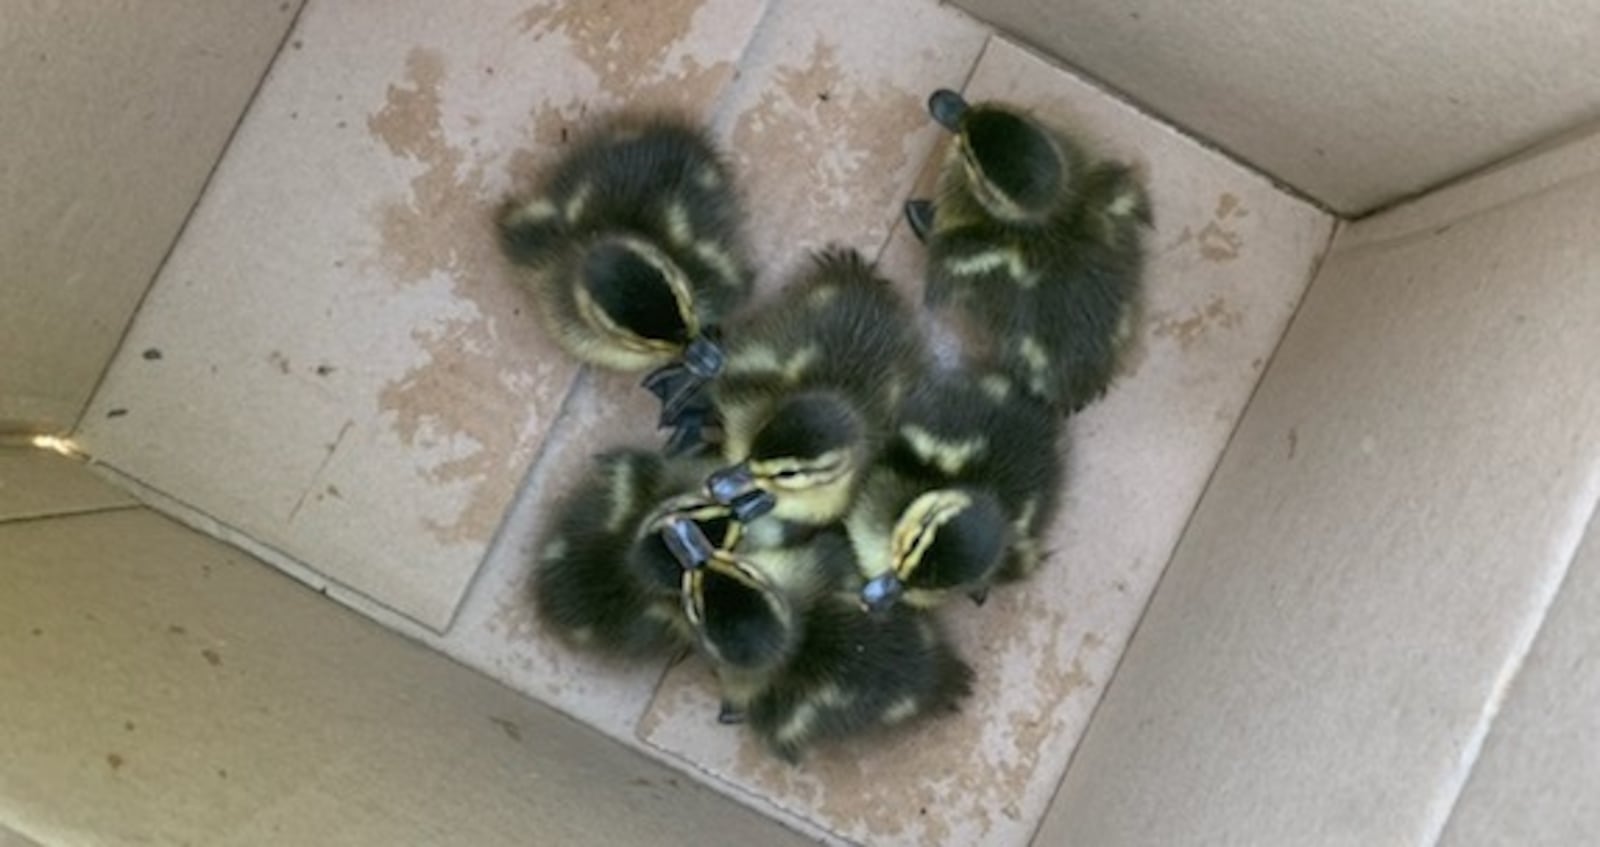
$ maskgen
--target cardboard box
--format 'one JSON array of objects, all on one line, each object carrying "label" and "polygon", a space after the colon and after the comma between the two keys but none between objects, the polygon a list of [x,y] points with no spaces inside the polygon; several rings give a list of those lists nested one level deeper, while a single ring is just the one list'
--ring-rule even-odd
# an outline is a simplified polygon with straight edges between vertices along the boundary
[{"label": "cardboard box", "polygon": [[[0,456],[0,531],[29,534],[30,549],[137,538],[197,561],[226,554],[151,515],[152,508],[244,550],[350,608],[525,695],[550,736],[552,748],[507,752],[473,734],[446,768],[468,786],[488,786],[508,767],[544,775],[485,793],[557,828],[576,815],[612,817],[624,842],[662,811],[615,793],[619,773],[672,773],[705,837],[778,838],[702,784],[826,842],[873,844],[1565,844],[1600,827],[1600,809],[1575,788],[1600,778],[1600,682],[1588,656],[1600,563],[1586,534],[1600,491],[1600,387],[1595,383],[1600,135],[1570,128],[1600,111],[1590,65],[1599,32],[1556,3],[1512,10],[1231,4],[967,2],[968,13],[927,0],[476,3],[466,9],[409,1],[253,5],[248,20],[194,5],[100,29],[61,4],[40,6],[17,32],[78,63],[52,76],[5,54],[24,84],[0,96],[48,114],[1,163],[44,174],[19,184],[37,213],[0,220],[0,244],[14,246],[0,308],[0,423],[63,436],[127,495],[83,488],[35,454]],[[922,252],[898,222],[902,199],[928,188],[944,143],[921,101],[942,85],[1031,106],[1146,174],[1155,204],[1147,317],[1130,374],[1070,426],[1070,471],[1048,565],[1033,581],[952,617],[979,687],[962,716],[781,767],[744,733],[714,724],[710,682],[698,664],[621,668],[570,652],[545,636],[526,599],[528,565],[549,504],[602,446],[654,443],[649,399],[629,379],[578,368],[546,340],[493,250],[490,210],[598,112],[638,103],[698,113],[728,147],[745,187],[764,294],[777,287],[807,249],[832,241],[862,248],[916,295]],[[75,804],[129,804],[128,782],[239,802],[241,788],[184,781],[176,735],[151,773],[83,748],[67,766],[41,749],[0,767],[0,825],[33,839],[125,843],[133,837]],[[352,826],[351,843],[389,843],[371,803],[438,804],[429,843],[512,843],[516,816],[390,778],[320,780],[312,822]],[[280,671],[284,690],[322,691],[321,656],[358,631],[385,657],[393,640],[310,593],[271,589],[251,611],[327,617],[289,638],[264,625],[229,636]],[[193,750],[338,749],[384,770],[430,767],[317,729],[332,701],[266,734],[219,722]],[[229,70],[158,122],[94,134],[115,107],[75,93],[110,78],[109,103],[162,102],[214,52]],[[458,715],[515,697],[444,662],[472,693],[404,711],[420,744],[447,744]],[[187,837],[223,844],[270,840],[259,819],[145,802]],[[104,738],[61,704],[71,687],[15,700],[53,741]],[[204,608],[210,588],[94,594],[106,610],[158,594],[175,615]],[[142,667],[167,634],[131,627],[93,647]],[[632,749],[595,773],[568,766],[606,745],[594,731]],[[233,710],[262,698],[238,678],[213,692]],[[281,761],[262,786],[305,805]],[[373,678],[339,709],[397,695]],[[181,46],[153,58],[135,44],[159,35]],[[97,197],[92,188],[125,171],[146,175]],[[62,800],[9,786],[73,784]],[[241,582],[214,598],[244,616]],[[181,698],[150,707],[177,715],[202,708]],[[76,243],[124,245],[108,257]]]}]

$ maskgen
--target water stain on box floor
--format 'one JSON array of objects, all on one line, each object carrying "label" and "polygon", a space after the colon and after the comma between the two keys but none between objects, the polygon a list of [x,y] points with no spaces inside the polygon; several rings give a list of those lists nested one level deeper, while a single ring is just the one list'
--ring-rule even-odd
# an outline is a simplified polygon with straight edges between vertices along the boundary
[{"label": "water stain on box floor", "polygon": [[368,118],[368,130],[394,155],[424,164],[424,170],[410,181],[410,196],[383,205],[377,212],[381,247],[371,261],[397,286],[415,285],[439,274],[449,279],[453,295],[474,305],[478,314],[412,330],[412,339],[426,356],[424,363],[385,385],[378,395],[378,410],[393,415],[393,430],[407,446],[469,442],[467,451],[425,469],[424,476],[437,484],[465,484],[465,506],[451,521],[427,520],[424,527],[442,543],[487,541],[516,483],[515,472],[533,451],[517,424],[526,418],[530,388],[555,375],[548,365],[549,351],[526,322],[503,321],[523,300],[501,269],[494,243],[485,163],[471,161],[445,137],[440,89],[446,74],[441,54],[421,47],[409,51],[404,84],[390,84],[384,106]]},{"label": "water stain on box floor", "polygon": [[[902,186],[893,178],[908,166],[907,138],[927,124],[918,96],[887,85],[864,86],[844,74],[835,47],[818,38],[803,66],[779,68],[771,88],[736,120],[731,139],[735,159],[750,195],[783,200],[750,210],[752,239],[758,259],[770,266],[791,262],[798,245],[820,246],[827,241],[836,241],[875,251],[885,239]],[[817,92],[828,92],[827,100],[819,100]]]}]

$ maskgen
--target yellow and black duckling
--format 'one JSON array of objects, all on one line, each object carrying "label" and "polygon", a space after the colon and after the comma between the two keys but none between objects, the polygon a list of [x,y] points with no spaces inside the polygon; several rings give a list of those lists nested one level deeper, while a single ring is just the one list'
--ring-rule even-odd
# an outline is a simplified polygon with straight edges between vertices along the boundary
[{"label": "yellow and black duckling", "polygon": [[813,607],[805,618],[804,636],[792,660],[749,704],[747,722],[777,756],[794,764],[813,746],[875,730],[908,724],[915,719],[958,711],[962,700],[970,693],[974,674],[949,643],[931,614],[900,605],[878,615],[863,611],[852,597],[833,596]]},{"label": "yellow and black duckling", "polygon": [[864,473],[889,435],[901,401],[924,366],[926,356],[916,318],[889,281],[877,274],[857,251],[836,249],[817,255],[810,269],[784,290],[776,302],[728,328],[724,366],[711,387],[713,403],[722,423],[724,457],[733,463],[707,481],[712,495],[722,503],[739,505],[740,518],[749,522],[767,510],[784,523],[815,527],[838,521],[846,512]]},{"label": "yellow and black duckling", "polygon": [[1135,335],[1144,262],[1143,236],[1152,219],[1147,194],[1129,167],[1119,163],[1094,160],[1079,142],[1008,106],[989,102],[970,106],[955,91],[939,90],[929,99],[929,113],[957,136],[941,173],[937,203],[914,199],[905,208],[909,223],[928,245],[930,257],[926,298],[931,307],[957,309],[986,333],[1000,363],[1028,389],[1065,412],[1075,412],[1102,395],[1116,375],[1120,358]]},{"label": "yellow and black duckling", "polygon": [[960,371],[929,376],[906,400],[894,435],[845,521],[864,579],[860,601],[870,611],[882,611],[900,601],[916,607],[936,606],[956,594],[965,594],[982,603],[992,582],[1017,580],[1031,573],[1043,556],[1041,537],[1055,512],[1064,461],[1058,446],[1063,420],[1055,410],[999,373]]},{"label": "yellow and black duckling", "polygon": [[557,506],[535,565],[533,588],[540,619],[563,638],[579,647],[613,655],[642,656],[689,646],[691,633],[682,618],[676,590],[662,592],[641,577],[636,561],[655,539],[653,517],[663,501],[698,488],[714,463],[699,460],[666,458],[647,449],[623,448],[597,456],[587,474]]},{"label": "yellow and black duckling", "polygon": [[730,169],[704,132],[679,118],[624,115],[581,140],[550,170],[536,195],[506,201],[498,217],[501,247],[510,260],[524,270],[522,280],[533,295],[548,331],[560,346],[582,361],[625,372],[657,368],[647,385],[665,402],[672,401],[674,419],[701,402],[692,388],[716,369],[720,354],[714,342],[715,326],[748,297],[753,277],[740,230],[740,205]]},{"label": "yellow and black duckling", "polygon": [[725,534],[720,542],[703,532],[707,521],[683,509],[664,520],[660,535],[680,565],[678,595],[699,649],[717,671],[724,695],[720,721],[737,722],[753,696],[791,659],[800,644],[806,612],[826,596],[848,590],[857,578],[847,541],[836,530],[799,545],[767,547]]},{"label": "yellow and black duckling", "polygon": [[874,616],[862,610],[851,592],[838,590],[858,582],[848,540],[837,530],[822,532],[803,545],[749,555],[712,551],[702,567],[685,571],[683,589],[684,614],[696,631],[696,644],[717,671],[723,694],[722,722],[746,721],[773,753],[794,764],[814,744],[906,722],[922,715],[954,710],[970,691],[972,672],[946,641],[933,617],[902,606]]}]

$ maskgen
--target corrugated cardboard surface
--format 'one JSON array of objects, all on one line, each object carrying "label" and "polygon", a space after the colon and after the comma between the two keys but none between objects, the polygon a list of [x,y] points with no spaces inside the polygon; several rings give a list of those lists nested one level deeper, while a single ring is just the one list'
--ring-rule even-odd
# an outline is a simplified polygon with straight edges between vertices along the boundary
[{"label": "corrugated cardboard surface", "polygon": [[[1080,131],[1105,153],[1133,161],[1150,177],[1158,225],[1151,238],[1150,298],[1139,352],[1129,372],[1105,400],[1071,421],[1069,474],[1061,512],[1047,544],[1052,558],[1031,581],[995,593],[982,609],[960,604],[948,610],[961,650],[977,667],[976,693],[961,716],[930,723],[911,732],[841,745],[791,769],[774,760],[745,732],[716,724],[715,690],[699,662],[686,662],[671,670],[639,727],[639,737],[781,810],[799,815],[851,841],[876,845],[1026,845],[1195,503],[1328,240],[1333,222],[1314,208],[1003,39],[991,38],[966,87],[971,99],[1002,98],[1027,105]],[[883,261],[912,291],[920,291],[921,247],[899,230]],[[819,11],[841,56],[872,55],[878,36],[840,27]]]},{"label": "corrugated cardboard surface", "polygon": [[[956,11],[914,0],[859,9],[848,3],[686,4],[678,29],[619,47],[609,26],[540,6],[531,16],[354,5],[308,8],[95,405],[82,439],[99,460],[176,500],[164,501],[231,526],[344,599],[598,728],[679,758],[735,792],[849,838],[906,843],[1023,842],[1039,816],[1242,407],[1295,306],[1332,229],[1331,218],[1079,80],[1000,40]],[[899,221],[899,204],[920,173],[926,179],[941,134],[922,109],[930,88],[962,85],[977,66],[971,92],[1036,104],[1148,172],[1157,197],[1153,298],[1134,371],[1102,405],[1074,422],[1073,472],[1051,571],[1027,588],[960,616],[964,649],[980,664],[980,692],[967,718],[929,729],[929,757],[895,745],[866,744],[859,773],[831,759],[781,779],[737,730],[716,726],[694,664],[673,673],[651,705],[660,667],[617,668],[570,653],[543,634],[526,601],[526,568],[547,508],[597,448],[652,440],[648,400],[628,377],[583,375],[544,341],[493,258],[484,217],[501,190],[582,121],[590,99],[609,104],[656,86],[705,109],[747,181],[764,292],[778,285],[809,247],[840,240],[876,255]],[[534,452],[544,454],[493,542],[493,526],[441,551],[437,532],[469,513],[498,519]],[[918,288],[921,251],[900,232],[883,259],[911,292]],[[486,550],[488,562],[446,634],[429,633],[381,606],[442,627]],[[653,58],[635,69],[616,50]],[[353,38],[376,25],[385,38]]]},{"label": "corrugated cardboard surface", "polygon": [[306,10],[137,320],[81,434],[89,452],[117,468],[435,629],[444,629],[571,386],[577,366],[546,339],[494,246],[492,211],[511,186],[556,153],[587,115],[633,101],[705,112],[728,81],[762,7],[742,0],[708,0],[660,7],[605,3],[314,3]]},{"label": "corrugated cardboard surface", "polygon": [[37,843],[0,824],[0,847],[40,847]]},{"label": "corrugated cardboard surface", "polygon": [[1440,842],[1440,847],[1561,847],[1591,843],[1600,829],[1600,734],[1600,564],[1600,528],[1593,523],[1530,654],[1511,688]]},{"label": "corrugated cardboard surface", "polygon": [[0,521],[23,519],[74,512],[84,512],[137,505],[131,496],[101,480],[80,463],[48,451],[24,447],[0,447]]},{"label": "corrugated cardboard surface", "polygon": [[1600,115],[1600,32],[1593,5],[1581,0],[1465,4],[1443,0],[1402,3],[1283,2],[1255,0],[1197,3],[1180,0],[1085,0],[1052,4],[1029,0],[961,0],[958,4],[1101,78],[1180,126],[1184,126],[1343,213],[1355,213],[1425,189]]},{"label": "corrugated cardboard surface", "polygon": [[[1353,227],[1340,235],[1225,456],[1041,830],[1041,842],[1119,846],[1174,843],[1430,845],[1443,827],[1498,707],[1562,581],[1600,494],[1600,388],[1593,363],[1600,354],[1600,286],[1595,285],[1600,188],[1592,167],[1600,147],[1593,138]],[[1548,703],[1562,715],[1585,698]],[[1551,649],[1571,636],[1557,629]]]},{"label": "corrugated cardboard surface", "polygon": [[94,845],[525,845],[802,844],[808,841],[552,712],[324,599],[232,549],[141,509],[0,525],[0,723],[5,729],[0,768],[0,844]]},{"label": "corrugated cardboard surface", "polygon": [[232,0],[158,4],[49,2],[7,3],[0,26],[0,240],[0,432],[8,428],[61,431],[72,428],[142,297],[302,1]]}]

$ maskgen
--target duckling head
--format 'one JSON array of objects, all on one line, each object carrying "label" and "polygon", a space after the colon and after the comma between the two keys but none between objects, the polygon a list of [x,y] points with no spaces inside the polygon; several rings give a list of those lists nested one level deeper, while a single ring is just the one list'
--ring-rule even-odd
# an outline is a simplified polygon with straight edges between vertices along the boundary
[{"label": "duckling head", "polygon": [[732,550],[738,543],[743,530],[729,508],[695,495],[684,495],[666,500],[643,522],[642,531],[627,552],[626,567],[642,586],[657,593],[675,595],[681,590],[683,573],[701,568],[721,551]]},{"label": "duckling head", "polygon": [[801,634],[800,619],[787,599],[756,569],[747,562],[719,550],[702,567],[684,571],[682,577],[682,596],[683,610],[701,648],[714,662],[742,670],[757,671],[775,668],[787,662],[798,648]]},{"label": "duckling head", "polygon": [[748,460],[712,474],[707,485],[715,500],[733,507],[741,520],[749,521],[769,511],[781,519],[810,524],[828,523],[841,517],[848,507],[860,469],[866,464],[869,452],[868,431],[859,411],[841,397],[825,390],[798,393],[781,404],[751,442]]},{"label": "duckling head", "polygon": [[902,512],[891,534],[891,569],[867,582],[861,590],[861,603],[871,612],[883,612],[902,599],[913,605],[934,605],[954,591],[968,591],[980,603],[985,585],[1004,560],[1010,532],[1004,511],[994,495],[985,491],[955,488],[930,491],[917,498]]},{"label": "duckling head", "polygon": [[1069,198],[1075,171],[1073,151],[1063,149],[1057,138],[1041,124],[1021,113],[996,104],[968,105],[957,93],[943,88],[930,98],[929,111],[938,122],[956,134],[955,151],[973,198],[991,215],[1000,220],[1021,224],[1042,223]]},{"label": "duckling head", "polygon": [[580,315],[592,328],[625,349],[644,356],[669,357],[678,353],[698,335],[700,329],[688,280],[683,270],[656,246],[635,237],[623,235],[602,237],[587,246],[580,257],[572,293]]}]

